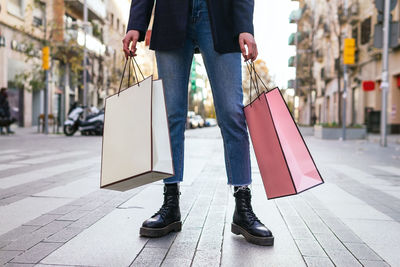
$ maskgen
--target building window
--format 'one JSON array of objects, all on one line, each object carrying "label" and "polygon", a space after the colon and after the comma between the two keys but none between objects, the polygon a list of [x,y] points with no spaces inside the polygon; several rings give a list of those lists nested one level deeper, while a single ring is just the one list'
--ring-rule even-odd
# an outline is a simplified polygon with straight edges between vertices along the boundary
[{"label": "building window", "polygon": [[124,23],[122,26],[122,32],[123,34],[126,30],[126,25]]},{"label": "building window", "polygon": [[116,28],[118,32],[120,27],[120,22],[119,18],[117,18],[116,23]]},{"label": "building window", "polygon": [[110,13],[110,25],[113,26],[114,22],[114,14],[112,13]]},{"label": "building window", "polygon": [[64,17],[64,21],[65,29],[75,29],[75,30],[77,29],[76,20],[76,19],[67,14],[65,14]]},{"label": "building window", "polygon": [[45,13],[46,7],[45,3],[44,3],[40,1],[35,1],[33,12],[33,25],[37,27],[43,26],[44,24]]},{"label": "building window", "polygon": [[7,5],[7,11],[11,14],[19,17],[23,17],[24,13],[24,0],[8,0]]},{"label": "building window", "polygon": [[369,17],[362,22],[361,27],[361,44],[365,44],[369,42],[371,34],[371,17]]},{"label": "building window", "polygon": [[358,26],[355,26],[352,30],[352,38],[356,39],[355,40],[356,47],[358,44]]}]

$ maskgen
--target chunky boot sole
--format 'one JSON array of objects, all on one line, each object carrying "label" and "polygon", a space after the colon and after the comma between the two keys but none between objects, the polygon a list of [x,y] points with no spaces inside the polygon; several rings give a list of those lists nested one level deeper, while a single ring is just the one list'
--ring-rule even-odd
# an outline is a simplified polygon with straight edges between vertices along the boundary
[{"label": "chunky boot sole", "polygon": [[231,232],[234,234],[239,235],[243,235],[248,242],[258,245],[265,246],[273,246],[274,242],[274,238],[273,236],[269,237],[263,237],[255,236],[246,231],[245,229],[233,223],[231,225]]},{"label": "chunky boot sole", "polygon": [[182,222],[181,221],[177,221],[166,226],[167,227],[159,228],[155,228],[141,227],[140,230],[140,235],[146,237],[160,237],[164,236],[173,231],[177,232],[181,231],[182,226]]}]

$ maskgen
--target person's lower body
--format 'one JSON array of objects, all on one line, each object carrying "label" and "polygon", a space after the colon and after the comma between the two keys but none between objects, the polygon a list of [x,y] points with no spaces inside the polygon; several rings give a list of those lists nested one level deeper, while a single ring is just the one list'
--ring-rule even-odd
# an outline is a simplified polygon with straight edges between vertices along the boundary
[{"label": "person's lower body", "polygon": [[[163,80],[170,133],[175,176],[164,180],[164,202],[160,210],[149,219],[144,222],[140,231],[141,235],[150,237],[161,236],[173,231],[181,231],[181,221],[179,209],[179,184],[183,179],[184,157],[184,138],[188,109],[188,88],[189,76],[195,48],[200,49],[211,85],[217,118],[223,139],[224,147],[225,164],[228,184],[233,186],[235,190],[236,207],[233,219],[232,232],[236,234],[243,234],[249,242],[264,245],[271,245],[273,241],[272,233],[260,222],[253,212],[250,201],[251,197],[250,190],[247,186],[251,184],[251,174],[249,140],[243,109],[243,104],[241,53],[232,53],[220,54],[214,50],[213,42],[207,10],[202,6],[198,6],[193,7],[201,9],[194,11],[188,26],[186,39],[183,48],[166,51],[156,51],[156,56],[159,78]],[[206,2],[201,0],[197,4]]]},{"label": "person's lower body", "polygon": [[8,134],[12,134],[16,133],[12,131],[10,127],[10,125],[6,126],[5,125],[6,131],[5,133],[3,130],[4,126],[0,126],[0,133],[1,135]]}]

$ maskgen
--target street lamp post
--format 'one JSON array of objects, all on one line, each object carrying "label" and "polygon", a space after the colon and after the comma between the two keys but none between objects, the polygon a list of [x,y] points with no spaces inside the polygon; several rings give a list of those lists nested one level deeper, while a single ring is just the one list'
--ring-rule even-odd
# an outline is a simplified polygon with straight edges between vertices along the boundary
[{"label": "street lamp post", "polygon": [[385,0],[384,7],[384,14],[383,37],[383,52],[382,59],[383,57],[382,68],[382,80],[381,84],[382,94],[381,122],[380,129],[381,134],[380,143],[381,146],[386,147],[387,145],[387,101],[389,85],[388,80],[388,61],[389,39],[389,28],[390,6],[390,0]]},{"label": "street lamp post", "polygon": [[83,9],[84,17],[84,26],[83,24],[84,32],[84,42],[83,61],[83,79],[84,93],[83,97],[84,113],[84,119],[86,119],[87,114],[88,98],[87,100],[88,95],[87,78],[87,50],[86,43],[88,20],[88,15],[87,0],[84,0],[84,11]]}]

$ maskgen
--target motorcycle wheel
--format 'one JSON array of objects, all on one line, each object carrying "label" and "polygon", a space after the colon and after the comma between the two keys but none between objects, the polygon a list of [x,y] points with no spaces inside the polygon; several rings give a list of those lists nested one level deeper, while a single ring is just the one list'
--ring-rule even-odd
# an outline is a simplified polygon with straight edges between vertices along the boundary
[{"label": "motorcycle wheel", "polygon": [[67,136],[73,136],[74,134],[77,130],[77,128],[72,125],[64,125],[64,134]]},{"label": "motorcycle wheel", "polygon": [[103,134],[103,123],[99,122],[97,124],[96,122],[95,131],[95,135],[102,136]]}]

